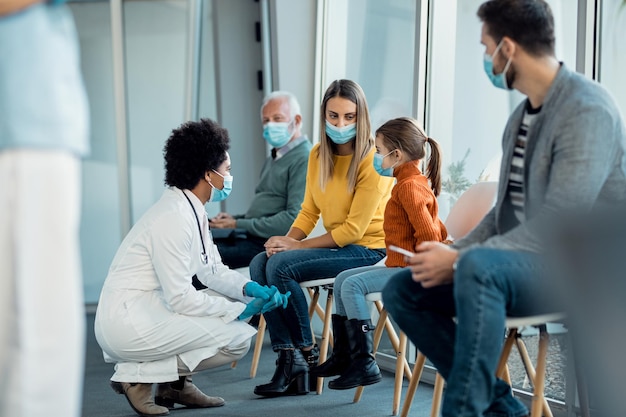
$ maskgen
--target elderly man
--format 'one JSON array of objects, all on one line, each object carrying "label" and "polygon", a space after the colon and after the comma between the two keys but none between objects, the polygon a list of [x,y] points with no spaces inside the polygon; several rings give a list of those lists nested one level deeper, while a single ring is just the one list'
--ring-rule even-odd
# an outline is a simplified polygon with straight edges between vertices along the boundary
[{"label": "elderly man", "polygon": [[626,199],[626,130],[615,102],[601,86],[572,71],[554,56],[554,20],[548,4],[542,0],[490,0],[480,6],[478,15],[483,23],[481,40],[485,47],[484,66],[488,77],[495,87],[518,90],[528,97],[511,114],[503,135],[503,154],[496,205],[473,231],[451,246],[426,241],[416,248],[416,255],[409,258],[410,268],[392,277],[383,293],[384,303],[399,325],[422,352],[430,359],[448,383],[442,409],[443,417],[493,416],[519,417],[528,415],[525,405],[511,395],[511,388],[504,382],[494,376],[502,344],[506,316],[535,314],[552,305],[537,299],[547,295],[546,287],[551,284],[541,272],[545,263],[541,255],[546,249],[546,236],[555,232],[556,218],[574,210],[589,210],[594,207],[622,202]]},{"label": "elderly man", "polygon": [[[227,213],[220,213],[209,222],[212,229],[230,229],[229,237],[215,239],[224,263],[232,268],[247,267],[254,256],[265,249],[263,245],[270,236],[286,234],[298,213],[304,195],[306,170],[311,144],[307,137],[301,134],[302,122],[299,103],[292,93],[281,91],[275,91],[266,96],[262,104],[261,115],[263,126],[263,137],[272,148],[271,156],[267,158],[261,172],[260,179],[255,191],[255,195],[246,214],[233,216]],[[233,229],[242,229],[239,233]]]}]

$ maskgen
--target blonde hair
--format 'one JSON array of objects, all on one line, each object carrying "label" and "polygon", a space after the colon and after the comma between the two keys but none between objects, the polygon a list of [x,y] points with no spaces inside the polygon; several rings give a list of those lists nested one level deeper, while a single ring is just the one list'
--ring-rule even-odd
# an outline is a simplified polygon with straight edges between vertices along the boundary
[{"label": "blonde hair", "polygon": [[380,135],[386,148],[392,150],[399,149],[404,153],[412,160],[422,160],[426,155],[426,143],[430,144],[431,151],[426,172],[425,174],[430,181],[431,187],[435,196],[439,196],[441,189],[441,150],[439,144],[432,138],[428,137],[418,121],[412,118],[406,117],[401,117],[395,119],[389,120],[376,130],[376,135]]},{"label": "blonde hair", "polygon": [[356,104],[356,113],[357,117],[356,126],[356,136],[353,142],[353,157],[348,172],[348,190],[351,194],[356,186],[358,170],[360,164],[374,146],[374,140],[372,134],[368,107],[365,95],[362,89],[356,82],[350,80],[343,79],[333,81],[327,89],[322,100],[320,111],[320,128],[321,136],[320,145],[318,149],[318,157],[320,164],[320,187],[324,191],[326,183],[332,179],[334,171],[333,156],[336,146],[326,134],[326,109],[327,103],[331,98],[340,97],[351,101]]}]

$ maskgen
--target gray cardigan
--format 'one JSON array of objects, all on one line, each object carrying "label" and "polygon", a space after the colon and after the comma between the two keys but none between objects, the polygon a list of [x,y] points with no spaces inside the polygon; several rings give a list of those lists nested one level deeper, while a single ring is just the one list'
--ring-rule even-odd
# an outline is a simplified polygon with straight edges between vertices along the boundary
[{"label": "gray cardigan", "polygon": [[517,107],[508,120],[503,136],[502,144],[503,152],[497,201],[494,207],[472,232],[452,246],[462,252],[474,246],[536,252],[542,252],[542,237],[551,230],[560,216],[571,211],[588,210],[597,206],[626,201],[626,128],[614,100],[600,85],[569,69],[562,63],[561,67],[546,96],[541,109],[529,131],[524,160],[525,220],[521,225],[511,220],[513,209],[506,195],[511,162],[519,127],[525,111],[526,99]]}]

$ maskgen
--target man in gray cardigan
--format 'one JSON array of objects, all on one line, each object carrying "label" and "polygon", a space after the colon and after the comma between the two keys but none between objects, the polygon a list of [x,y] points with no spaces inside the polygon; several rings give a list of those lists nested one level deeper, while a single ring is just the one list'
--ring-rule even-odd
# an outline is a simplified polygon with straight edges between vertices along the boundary
[{"label": "man in gray cardigan", "polygon": [[263,126],[263,137],[272,148],[271,156],[267,158],[261,172],[259,182],[255,190],[255,195],[245,215],[231,215],[227,213],[220,213],[210,221],[210,227],[214,230],[214,234],[219,235],[217,229],[224,229],[229,232],[227,237],[215,239],[224,264],[232,268],[247,267],[254,256],[264,250],[264,244],[270,236],[286,234],[300,209],[304,194],[306,178],[306,170],[311,144],[307,137],[301,134],[302,120],[299,103],[294,95],[285,91],[275,91],[265,97],[261,109],[261,115]]},{"label": "man in gray cardigan", "polygon": [[481,40],[485,47],[484,69],[495,87],[517,89],[528,97],[510,116],[503,135],[503,156],[496,205],[466,237],[449,246],[433,242],[425,242],[416,248],[417,254],[409,259],[410,268],[394,276],[383,292],[383,302],[398,324],[416,345],[432,362],[448,383],[442,409],[443,417],[484,416],[522,417],[528,414],[527,408],[512,395],[509,385],[495,377],[506,317],[541,313],[555,306],[536,302],[550,284],[541,273],[546,236],[554,231],[558,217],[573,211],[588,210],[603,205],[612,205],[626,200],[626,129],[615,102],[601,86],[570,70],[554,56],[553,15],[544,0],[490,0],[480,6],[478,15],[483,23]]}]

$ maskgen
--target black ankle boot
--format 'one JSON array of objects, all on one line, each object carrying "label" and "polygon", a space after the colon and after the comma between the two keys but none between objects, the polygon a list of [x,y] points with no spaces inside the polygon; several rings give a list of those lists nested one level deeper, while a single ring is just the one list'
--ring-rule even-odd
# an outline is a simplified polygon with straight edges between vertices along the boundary
[{"label": "black ankle boot", "polygon": [[301,395],[309,393],[309,384],[308,365],[299,349],[293,350],[280,350],[278,358],[276,362],[276,369],[271,381],[267,384],[256,386],[254,390],[254,394],[271,397],[290,395]]},{"label": "black ankle boot", "polygon": [[319,348],[317,344],[315,344],[312,349],[307,351],[301,350],[303,356],[307,363],[309,367],[309,391],[317,391],[317,376],[311,373],[311,369],[318,365],[320,353]]},{"label": "black ankle boot", "polygon": [[347,317],[334,314],[330,317],[332,318],[334,346],[332,354],[324,363],[310,369],[311,374],[317,377],[328,377],[342,374],[348,367],[350,359],[349,345],[347,333],[345,324],[347,320]]},{"label": "black ankle boot", "polygon": [[340,377],[329,382],[329,388],[340,390],[354,388],[359,386],[370,385],[381,381],[382,377],[373,353],[373,339],[371,331],[374,329],[370,320],[360,320],[352,319],[345,322],[350,344],[350,366]]}]

